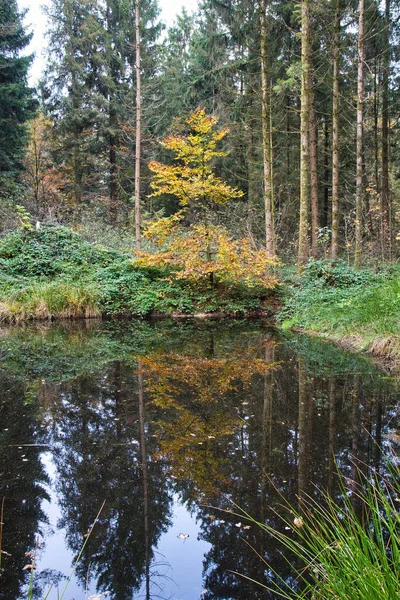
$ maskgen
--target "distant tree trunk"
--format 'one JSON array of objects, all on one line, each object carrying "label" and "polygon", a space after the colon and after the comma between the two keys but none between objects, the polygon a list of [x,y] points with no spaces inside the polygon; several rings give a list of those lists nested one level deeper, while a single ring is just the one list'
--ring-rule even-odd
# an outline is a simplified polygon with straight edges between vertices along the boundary
[{"label": "distant tree trunk", "polygon": [[334,36],[333,59],[333,88],[332,111],[332,206],[331,244],[331,256],[334,260],[338,258],[339,215],[339,97],[340,49],[341,9],[340,0],[337,0],[336,6]]},{"label": "distant tree trunk", "polygon": [[310,180],[311,188],[311,230],[312,252],[313,256],[317,258],[318,252],[318,236],[319,222],[318,199],[318,175],[317,152],[317,127],[315,111],[315,96],[312,89],[311,71],[309,85],[310,95],[309,132],[310,154],[310,164],[311,176]]},{"label": "distant tree trunk", "polygon": [[324,136],[324,156],[323,160],[324,164],[324,182],[323,205],[323,219],[319,220],[323,223],[324,227],[328,227],[330,223],[330,219],[331,209],[329,200],[330,194],[330,186],[331,188],[330,179],[330,150],[329,129],[329,125],[327,115],[325,115],[324,120],[323,130]]},{"label": "distant tree trunk", "polygon": [[381,199],[381,204],[380,208],[381,216],[381,241],[383,252],[383,258],[388,257],[390,260],[392,255],[391,242],[392,233],[391,230],[391,212],[389,182],[389,154],[388,150],[389,144],[388,140],[389,136],[389,112],[388,107],[389,85],[390,52],[389,37],[390,15],[390,0],[385,0],[385,24],[384,33],[383,71],[382,90],[382,137],[381,158],[382,162]]},{"label": "distant tree trunk", "polygon": [[[118,127],[118,117],[116,103],[115,93],[112,88],[113,86],[117,87],[119,83],[116,66],[112,63],[110,67],[110,79],[114,82],[108,95],[108,114],[109,118],[108,139],[109,178],[109,195],[111,220],[115,221],[117,216],[118,204],[118,167],[117,163]],[[112,2],[107,0],[106,7],[106,13],[107,29],[109,34],[113,35],[114,31],[114,27],[112,9]]]},{"label": "distant tree trunk", "polygon": [[357,128],[356,151],[356,196],[355,207],[356,211],[355,234],[355,251],[354,264],[355,268],[359,268],[361,264],[362,243],[363,231],[363,118],[364,96],[364,70],[365,48],[365,35],[364,31],[365,27],[365,15],[364,0],[359,0],[359,20],[358,43],[358,68],[357,91]]},{"label": "distant tree trunk", "polygon": [[135,165],[135,229],[136,249],[140,251],[141,245],[141,237],[140,226],[141,222],[140,199],[140,169],[141,147],[141,75],[140,70],[141,66],[140,59],[140,0],[136,0],[135,8],[136,26],[136,109],[136,142]]},{"label": "distant tree trunk", "polygon": [[254,164],[255,160],[254,155],[254,133],[252,125],[250,120],[247,129],[247,139],[246,143],[247,149],[246,155],[247,163],[247,182],[248,192],[247,196],[248,200],[247,211],[247,229],[250,236],[252,236],[254,215],[253,213],[254,209],[254,202],[257,195],[255,183],[254,168]]},{"label": "distant tree trunk", "polygon": [[109,121],[110,125],[109,142],[109,156],[110,178],[109,186],[111,217],[114,222],[117,216],[118,208],[118,177],[117,154],[117,138],[116,133],[118,126],[118,118],[114,107],[110,107]]},{"label": "distant tree trunk", "polygon": [[266,0],[261,0],[260,5],[261,37],[261,64],[262,86],[262,127],[263,149],[264,185],[265,211],[265,227],[266,249],[270,256],[275,255],[274,224],[274,203],[273,192],[272,169],[272,155],[270,121],[270,104],[268,74],[267,37],[266,10]]},{"label": "distant tree trunk", "polygon": [[301,97],[301,107],[300,114],[301,118],[300,129],[300,196],[299,235],[298,262],[301,266],[306,263],[308,258],[309,194],[310,161],[309,152],[309,135],[310,91],[309,87],[310,77],[310,11],[309,0],[302,0],[301,27],[301,54],[302,74]]}]

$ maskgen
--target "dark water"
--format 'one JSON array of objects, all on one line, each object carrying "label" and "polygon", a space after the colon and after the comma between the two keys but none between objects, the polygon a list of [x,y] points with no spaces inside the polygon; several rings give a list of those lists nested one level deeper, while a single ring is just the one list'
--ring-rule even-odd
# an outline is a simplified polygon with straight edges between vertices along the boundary
[{"label": "dark water", "polygon": [[[351,481],[354,461],[385,471],[381,450],[388,455],[398,444],[399,395],[396,381],[366,360],[347,354],[328,344],[301,336],[282,337],[262,323],[99,323],[19,327],[0,330],[0,499],[4,498],[1,577],[0,599],[26,598],[29,573],[23,566],[36,562],[33,580],[37,598],[44,598],[51,584],[49,599],[60,598],[66,579],[103,502],[103,507],[63,599],[95,599],[170,598],[174,600],[251,599],[275,597],[233,571],[265,584],[272,568],[289,583],[294,571],[274,543],[260,528],[229,512],[239,507],[259,521],[283,529],[279,516],[283,497],[295,505],[298,494],[318,495],[318,488],[326,489],[337,498],[341,495],[336,469]],[[25,553],[35,551],[35,559]]]}]

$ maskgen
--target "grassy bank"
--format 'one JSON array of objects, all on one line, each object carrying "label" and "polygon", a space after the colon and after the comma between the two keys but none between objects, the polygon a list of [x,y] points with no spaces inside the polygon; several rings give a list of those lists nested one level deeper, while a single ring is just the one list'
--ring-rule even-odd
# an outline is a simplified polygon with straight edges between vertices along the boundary
[{"label": "grassy bank", "polygon": [[71,318],[124,315],[144,316],[154,314],[170,315],[175,314],[217,313],[239,315],[262,309],[267,310],[271,293],[261,288],[250,288],[243,285],[215,285],[211,287],[206,279],[195,284],[174,278],[171,271],[150,267],[141,267],[135,264],[134,255],[91,244],[69,229],[62,227],[44,227],[37,231],[25,230],[14,231],[0,239],[0,321],[15,322],[35,319]]},{"label": "grassy bank", "polygon": [[400,269],[396,266],[389,267],[375,273],[367,269],[356,271],[342,261],[322,260],[309,263],[301,275],[291,275],[288,279],[287,291],[284,306],[279,316],[284,328],[298,328],[333,340],[350,349],[367,352],[376,357],[400,363]]}]

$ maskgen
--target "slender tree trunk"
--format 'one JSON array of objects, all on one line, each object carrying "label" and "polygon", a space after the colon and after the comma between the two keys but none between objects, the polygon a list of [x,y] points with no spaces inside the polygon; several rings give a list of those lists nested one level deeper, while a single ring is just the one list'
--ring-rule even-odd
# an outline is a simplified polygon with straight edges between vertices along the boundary
[{"label": "slender tree trunk", "polygon": [[[110,124],[109,145],[109,155],[110,177],[109,187],[111,216],[112,220],[115,221],[117,216],[118,208],[118,177],[117,154],[117,138],[116,133],[118,126],[118,118],[114,107],[111,105],[109,119]],[[113,105],[113,100],[110,101]]]},{"label": "slender tree trunk", "polygon": [[257,195],[255,183],[254,170],[254,164],[255,160],[254,155],[254,133],[251,121],[249,118],[247,129],[247,139],[246,143],[247,149],[247,179],[248,195],[247,218],[247,228],[250,234],[252,234],[253,228],[254,215],[253,212],[255,199]]},{"label": "slender tree trunk", "polygon": [[309,132],[310,154],[310,164],[311,176],[310,180],[311,186],[311,230],[312,252],[313,256],[317,258],[318,252],[318,237],[319,221],[318,198],[318,175],[317,152],[317,145],[318,141],[317,136],[317,126],[315,112],[315,96],[312,89],[311,72],[309,84],[310,93]]},{"label": "slender tree trunk", "polygon": [[391,259],[391,239],[392,235],[391,228],[391,212],[390,201],[389,178],[389,113],[388,107],[389,93],[389,78],[390,56],[389,34],[390,20],[390,0],[385,0],[385,17],[384,40],[383,65],[382,96],[382,137],[381,158],[382,162],[381,199],[381,204],[380,208],[381,214],[381,240],[384,256]]},{"label": "slender tree trunk", "polygon": [[332,111],[332,212],[331,239],[331,258],[338,259],[339,216],[339,97],[340,90],[339,85],[340,61],[340,41],[341,19],[341,11],[340,0],[337,0],[335,15],[334,43],[333,52],[333,88]]},{"label": "slender tree trunk", "polygon": [[309,129],[310,97],[309,83],[310,81],[310,60],[311,56],[310,41],[310,11],[309,0],[302,0],[302,5],[301,21],[302,25],[301,38],[301,53],[302,75],[301,95],[300,152],[300,202],[299,235],[298,264],[302,265],[306,263],[308,258],[309,196],[310,161],[309,152]]},{"label": "slender tree trunk", "polygon": [[330,159],[330,150],[329,129],[329,125],[328,120],[325,114],[324,123],[324,156],[323,160],[324,164],[324,182],[323,205],[323,213],[324,217],[322,221],[325,227],[329,227],[330,220],[331,208],[329,200],[330,194]]},{"label": "slender tree trunk", "polygon": [[[110,75],[113,85],[108,93],[108,110],[109,122],[108,145],[109,173],[109,190],[110,212],[111,220],[115,221],[117,216],[118,204],[118,175],[117,156],[118,134],[118,119],[116,103],[115,88],[119,84],[117,70],[114,64],[111,60]],[[107,0],[106,12],[107,30],[112,37],[114,33],[114,16],[112,13],[112,2]]]},{"label": "slender tree trunk", "polygon": [[265,227],[266,249],[270,256],[275,255],[274,224],[274,203],[273,192],[272,169],[272,156],[270,122],[270,106],[268,74],[267,37],[266,8],[266,0],[260,0],[260,7],[261,37],[261,64],[262,86],[262,127],[263,149],[264,185],[265,211]]},{"label": "slender tree trunk", "polygon": [[136,0],[135,8],[136,28],[136,112],[136,142],[135,165],[135,229],[136,249],[139,251],[141,247],[141,237],[140,226],[141,222],[140,199],[140,170],[141,148],[141,75],[140,70],[141,66],[140,49],[141,51],[140,40],[140,0]]},{"label": "slender tree trunk", "polygon": [[363,224],[363,119],[364,97],[364,70],[365,48],[364,40],[365,36],[365,17],[364,0],[359,0],[359,21],[358,44],[358,69],[357,92],[357,128],[356,151],[356,194],[355,207],[356,211],[355,234],[355,251],[354,264],[355,268],[359,268],[361,263]]}]

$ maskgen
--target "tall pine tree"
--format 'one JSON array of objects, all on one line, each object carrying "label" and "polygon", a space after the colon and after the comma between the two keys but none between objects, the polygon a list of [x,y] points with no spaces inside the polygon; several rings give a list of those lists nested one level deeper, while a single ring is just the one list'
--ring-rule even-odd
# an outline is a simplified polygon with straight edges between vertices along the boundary
[{"label": "tall pine tree", "polygon": [[10,195],[15,187],[19,173],[22,171],[22,160],[27,139],[27,132],[26,123],[33,115],[35,104],[33,97],[33,90],[27,85],[28,70],[32,60],[32,56],[21,56],[21,52],[30,42],[31,34],[27,34],[22,23],[23,13],[19,12],[16,0],[0,0],[0,196],[5,197]]}]

